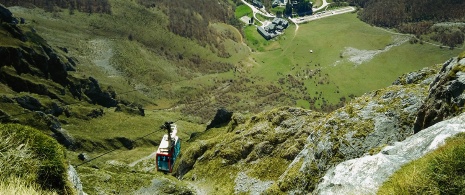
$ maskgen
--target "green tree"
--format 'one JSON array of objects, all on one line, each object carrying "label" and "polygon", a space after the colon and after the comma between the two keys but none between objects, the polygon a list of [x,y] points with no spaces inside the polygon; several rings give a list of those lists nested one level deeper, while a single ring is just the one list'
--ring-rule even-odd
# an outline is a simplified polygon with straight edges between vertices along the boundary
[{"label": "green tree", "polygon": [[285,15],[290,16],[292,15],[292,7],[287,1],[286,6],[284,12]]}]

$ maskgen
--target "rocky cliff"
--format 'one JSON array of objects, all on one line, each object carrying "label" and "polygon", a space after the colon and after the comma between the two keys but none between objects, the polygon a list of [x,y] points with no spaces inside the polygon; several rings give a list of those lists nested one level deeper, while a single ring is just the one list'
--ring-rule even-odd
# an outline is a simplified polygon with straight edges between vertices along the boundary
[{"label": "rocky cliff", "polygon": [[[464,61],[463,57],[453,58],[442,65],[437,65],[401,76],[389,87],[368,93],[352,101],[345,106],[329,114],[324,114],[296,108],[279,108],[252,116],[245,116],[235,112],[227,128],[212,129],[201,135],[197,135],[189,141],[195,142],[194,146],[183,153],[175,176],[187,181],[194,181],[195,185],[206,187],[209,193],[247,193],[251,194],[278,193],[299,194],[313,192],[320,194],[336,194],[344,192],[357,193],[375,193],[379,185],[404,163],[416,158],[420,158],[425,153],[434,149],[438,142],[463,130],[462,116],[420,131],[417,126],[428,127],[447,118],[456,116],[463,112],[464,82]],[[371,187],[362,188],[365,183]],[[371,177],[363,177],[370,173]]]},{"label": "rocky cliff", "polygon": [[115,108],[116,110],[144,116],[144,112],[141,106],[120,98],[111,86],[103,86],[97,79],[90,77],[84,77],[74,73],[80,62],[68,55],[66,48],[58,48],[50,45],[40,36],[36,32],[29,22],[22,19],[15,18],[11,12],[0,4],[0,54],[0,110],[0,122],[14,122],[29,125],[45,131],[51,130],[55,138],[62,144],[69,148],[78,147],[70,135],[61,126],[61,121],[57,117],[62,115],[86,120],[104,115],[102,107]]}]

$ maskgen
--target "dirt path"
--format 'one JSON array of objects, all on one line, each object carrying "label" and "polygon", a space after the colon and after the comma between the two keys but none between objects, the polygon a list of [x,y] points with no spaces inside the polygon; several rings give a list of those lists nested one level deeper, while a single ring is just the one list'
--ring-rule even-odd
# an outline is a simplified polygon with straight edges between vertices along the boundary
[{"label": "dirt path", "polygon": [[[415,38],[416,40],[420,42],[421,41],[424,43],[435,46],[440,47],[444,47],[448,48],[450,46],[441,45],[425,41],[423,41],[417,38],[417,37],[411,34],[405,34],[401,33],[393,32],[384,28],[379,27],[375,27],[377,28],[384,31],[394,35],[407,36],[411,38]],[[457,49],[463,49],[465,45],[465,44],[463,45],[461,46],[463,47],[454,47]]]},{"label": "dirt path", "polygon": [[119,71],[118,71],[111,65],[110,61],[114,54],[113,49],[112,43],[110,40],[106,39],[95,39],[88,42],[88,46],[90,51],[91,51],[90,56],[91,61],[97,66],[101,68],[108,76],[116,76],[120,75]]}]

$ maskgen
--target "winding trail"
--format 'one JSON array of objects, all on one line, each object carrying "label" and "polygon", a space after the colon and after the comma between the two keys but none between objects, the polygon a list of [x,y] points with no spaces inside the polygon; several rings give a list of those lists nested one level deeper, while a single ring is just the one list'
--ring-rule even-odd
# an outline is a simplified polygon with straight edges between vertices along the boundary
[{"label": "winding trail", "polygon": [[[384,31],[394,35],[407,36],[413,38],[414,38],[418,41],[422,41],[424,43],[435,46],[439,47],[443,47],[447,48],[450,46],[441,45],[425,41],[423,41],[418,38],[414,35],[410,34],[406,34],[395,32],[393,32],[387,29],[380,27],[375,27],[377,28]],[[465,45],[464,43],[462,46],[463,47],[455,47],[453,48],[459,49],[463,49]]]}]

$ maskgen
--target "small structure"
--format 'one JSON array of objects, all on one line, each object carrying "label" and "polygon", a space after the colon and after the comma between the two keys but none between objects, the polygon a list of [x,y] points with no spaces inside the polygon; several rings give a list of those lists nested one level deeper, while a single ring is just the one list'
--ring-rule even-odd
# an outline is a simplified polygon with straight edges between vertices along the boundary
[{"label": "small structure", "polygon": [[253,5],[259,8],[263,8],[263,4],[258,0],[253,0],[252,3]]},{"label": "small structure", "polygon": [[257,31],[266,39],[268,40],[273,38],[279,35],[279,33],[281,33],[288,27],[289,23],[288,21],[282,18],[274,18],[270,24],[264,27],[257,27]]}]

